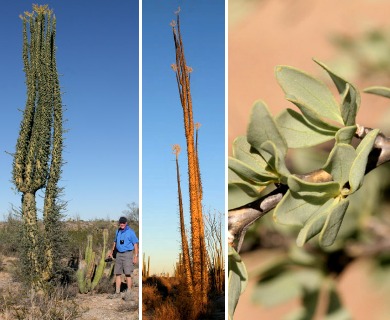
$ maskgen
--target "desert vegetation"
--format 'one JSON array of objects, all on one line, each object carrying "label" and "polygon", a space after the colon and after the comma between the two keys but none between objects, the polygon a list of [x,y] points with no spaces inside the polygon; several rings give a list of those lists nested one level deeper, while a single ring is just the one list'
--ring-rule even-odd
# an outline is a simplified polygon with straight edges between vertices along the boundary
[{"label": "desert vegetation", "polygon": [[[135,288],[129,288],[120,301],[108,307],[101,300],[114,290],[112,271],[113,262],[105,262],[107,249],[111,248],[117,226],[117,221],[104,220],[88,221],[65,219],[66,203],[62,198],[65,190],[59,185],[61,177],[63,161],[63,109],[56,58],[56,17],[48,5],[33,5],[31,12],[26,12],[20,16],[23,27],[23,60],[27,97],[13,159],[13,181],[16,190],[21,196],[21,208],[15,207],[0,225],[0,319],[106,319],[110,314],[120,318],[126,312],[126,319],[138,319],[138,272],[134,272]],[[130,226],[138,233],[138,206],[131,202],[123,212],[128,218]],[[42,207],[38,206],[37,193],[44,195]]]},{"label": "desert vegetation", "polygon": [[184,53],[184,47],[180,27],[180,8],[176,13],[176,20],[171,23],[175,48],[176,62],[171,66],[175,74],[183,115],[184,132],[186,141],[186,149],[190,210],[190,229],[186,228],[182,194],[182,187],[180,178],[179,155],[182,148],[177,144],[173,145],[172,150],[175,157],[177,188],[179,211],[179,223],[181,251],[172,276],[149,276],[150,256],[146,263],[144,255],[143,286],[143,318],[148,319],[193,319],[224,318],[224,260],[222,240],[223,236],[222,216],[211,212],[206,219],[202,207],[203,192],[199,159],[199,132],[200,124],[195,122],[191,94],[190,75],[192,68],[187,65]]},{"label": "desert vegetation", "polygon": [[[78,219],[60,220],[66,239],[61,249],[63,256],[56,271],[58,281],[46,283],[43,290],[36,290],[26,285],[26,281],[20,256],[23,252],[20,243],[20,226],[22,222],[20,215],[10,214],[5,221],[0,223],[0,307],[1,319],[103,319],[107,316],[115,315],[128,317],[125,319],[138,319],[138,270],[136,269],[133,279],[133,289],[123,296],[122,300],[114,304],[108,304],[107,296],[115,290],[113,277],[111,273],[114,262],[107,262],[101,273],[98,266],[102,269],[101,260],[107,257],[101,253],[111,247],[117,226],[116,221],[104,220],[95,220],[85,221]],[[79,276],[86,268],[85,252],[96,252],[95,257],[90,259],[88,270],[92,273],[90,277],[84,276],[84,282],[80,284]],[[132,227],[138,232],[138,223],[129,220]],[[43,222],[38,219],[37,224],[39,230],[43,228]],[[126,291],[126,285],[124,280],[122,289]],[[106,246],[104,240],[105,236],[108,242]],[[130,219],[130,215],[126,216]]]}]

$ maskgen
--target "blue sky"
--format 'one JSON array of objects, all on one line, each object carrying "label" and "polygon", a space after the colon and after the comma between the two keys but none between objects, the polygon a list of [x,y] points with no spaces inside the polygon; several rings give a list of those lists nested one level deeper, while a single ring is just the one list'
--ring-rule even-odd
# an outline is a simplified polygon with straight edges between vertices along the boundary
[{"label": "blue sky", "polygon": [[203,204],[205,208],[204,212],[213,211],[224,212],[225,198],[225,185],[224,181],[225,165],[225,82],[224,1],[185,1],[171,0],[165,1],[149,0],[143,1],[142,30],[142,162],[142,206],[143,250],[151,259],[151,273],[171,272],[180,250],[180,244],[175,156],[171,151],[172,144],[180,144],[182,149],[179,157],[182,189],[187,224],[189,228],[189,213],[186,148],[182,110],[179,99],[175,75],[170,66],[175,60],[174,44],[170,22],[175,19],[174,11],[181,7],[180,17],[183,40],[187,64],[194,70],[191,76],[191,90],[193,102],[194,121],[202,123],[199,133],[199,155],[204,195]]},{"label": "blue sky", "polygon": [[[138,119],[138,35],[139,31],[138,16],[138,1],[115,0],[115,6],[104,0],[77,0],[55,1],[45,0],[45,2],[33,1],[39,4],[49,4],[57,18],[57,63],[63,95],[63,103],[67,109],[64,115],[67,120],[65,127],[69,130],[65,137],[64,164],[61,184],[65,189],[64,200],[68,201],[67,217],[74,218],[77,214],[82,219],[108,218],[117,219],[126,208],[127,203],[138,202],[138,158],[139,154]],[[22,24],[18,14],[32,10],[32,1],[8,1],[2,8],[2,18],[0,22],[0,35],[2,42],[0,53],[1,68],[0,79],[0,105],[2,111],[0,121],[0,220],[7,214],[12,205],[19,206],[21,196],[12,190],[12,157],[5,152],[14,152],[22,114],[18,109],[24,109],[26,94],[22,61]]]}]

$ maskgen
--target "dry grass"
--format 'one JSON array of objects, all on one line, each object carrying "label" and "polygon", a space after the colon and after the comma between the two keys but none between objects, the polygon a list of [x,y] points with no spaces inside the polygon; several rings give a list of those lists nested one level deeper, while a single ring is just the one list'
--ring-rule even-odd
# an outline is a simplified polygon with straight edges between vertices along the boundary
[{"label": "dry grass", "polygon": [[66,320],[72,320],[81,315],[82,311],[73,298],[70,298],[70,294],[64,288],[55,288],[49,293],[38,293],[33,291],[4,289],[0,289],[0,314],[2,315],[0,319],[5,320],[17,319],[30,320],[40,319],[45,320],[59,319]]},{"label": "dry grass", "polygon": [[162,304],[162,298],[156,286],[145,284],[142,287],[142,298],[143,312],[146,312],[155,310],[158,306]]},{"label": "dry grass", "polygon": [[154,319],[174,320],[181,319],[181,313],[178,311],[177,306],[174,305],[170,300],[166,300],[166,301],[155,309],[154,315]]},{"label": "dry grass", "polygon": [[196,319],[195,314],[200,310],[194,310],[194,301],[189,295],[186,287],[179,279],[175,278],[161,277],[153,276],[146,279],[143,283],[142,291],[143,315],[147,320],[150,316],[150,319]]}]

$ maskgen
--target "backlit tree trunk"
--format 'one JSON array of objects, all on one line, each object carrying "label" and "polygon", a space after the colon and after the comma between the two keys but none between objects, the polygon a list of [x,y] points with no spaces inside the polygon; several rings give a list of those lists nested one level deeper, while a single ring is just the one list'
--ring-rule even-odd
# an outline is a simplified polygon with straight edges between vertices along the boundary
[{"label": "backlit tree trunk", "polygon": [[205,259],[206,247],[205,243],[201,199],[202,195],[197,155],[194,138],[194,126],[192,104],[192,100],[190,90],[190,74],[192,70],[186,63],[184,53],[184,49],[180,29],[179,15],[177,15],[177,21],[172,23],[173,34],[176,52],[176,64],[171,66],[175,72],[183,113],[187,152],[190,203],[191,219],[191,236],[193,282],[194,288],[194,296],[197,302],[204,307],[207,303],[207,291],[208,287],[207,274],[207,260]]}]

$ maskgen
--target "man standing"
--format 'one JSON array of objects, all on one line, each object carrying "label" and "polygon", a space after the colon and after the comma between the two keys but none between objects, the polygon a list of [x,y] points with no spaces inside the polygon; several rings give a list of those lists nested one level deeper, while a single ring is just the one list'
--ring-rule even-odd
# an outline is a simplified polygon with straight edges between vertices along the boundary
[{"label": "man standing", "polygon": [[111,298],[120,298],[120,289],[122,280],[120,275],[125,274],[128,290],[130,291],[132,284],[131,274],[134,268],[134,264],[138,263],[138,255],[139,251],[138,244],[138,239],[134,231],[127,225],[127,221],[126,217],[120,217],[119,222],[119,227],[116,234],[112,249],[108,256],[112,258],[115,247],[117,250],[114,272],[116,277],[116,293],[108,297]]}]

